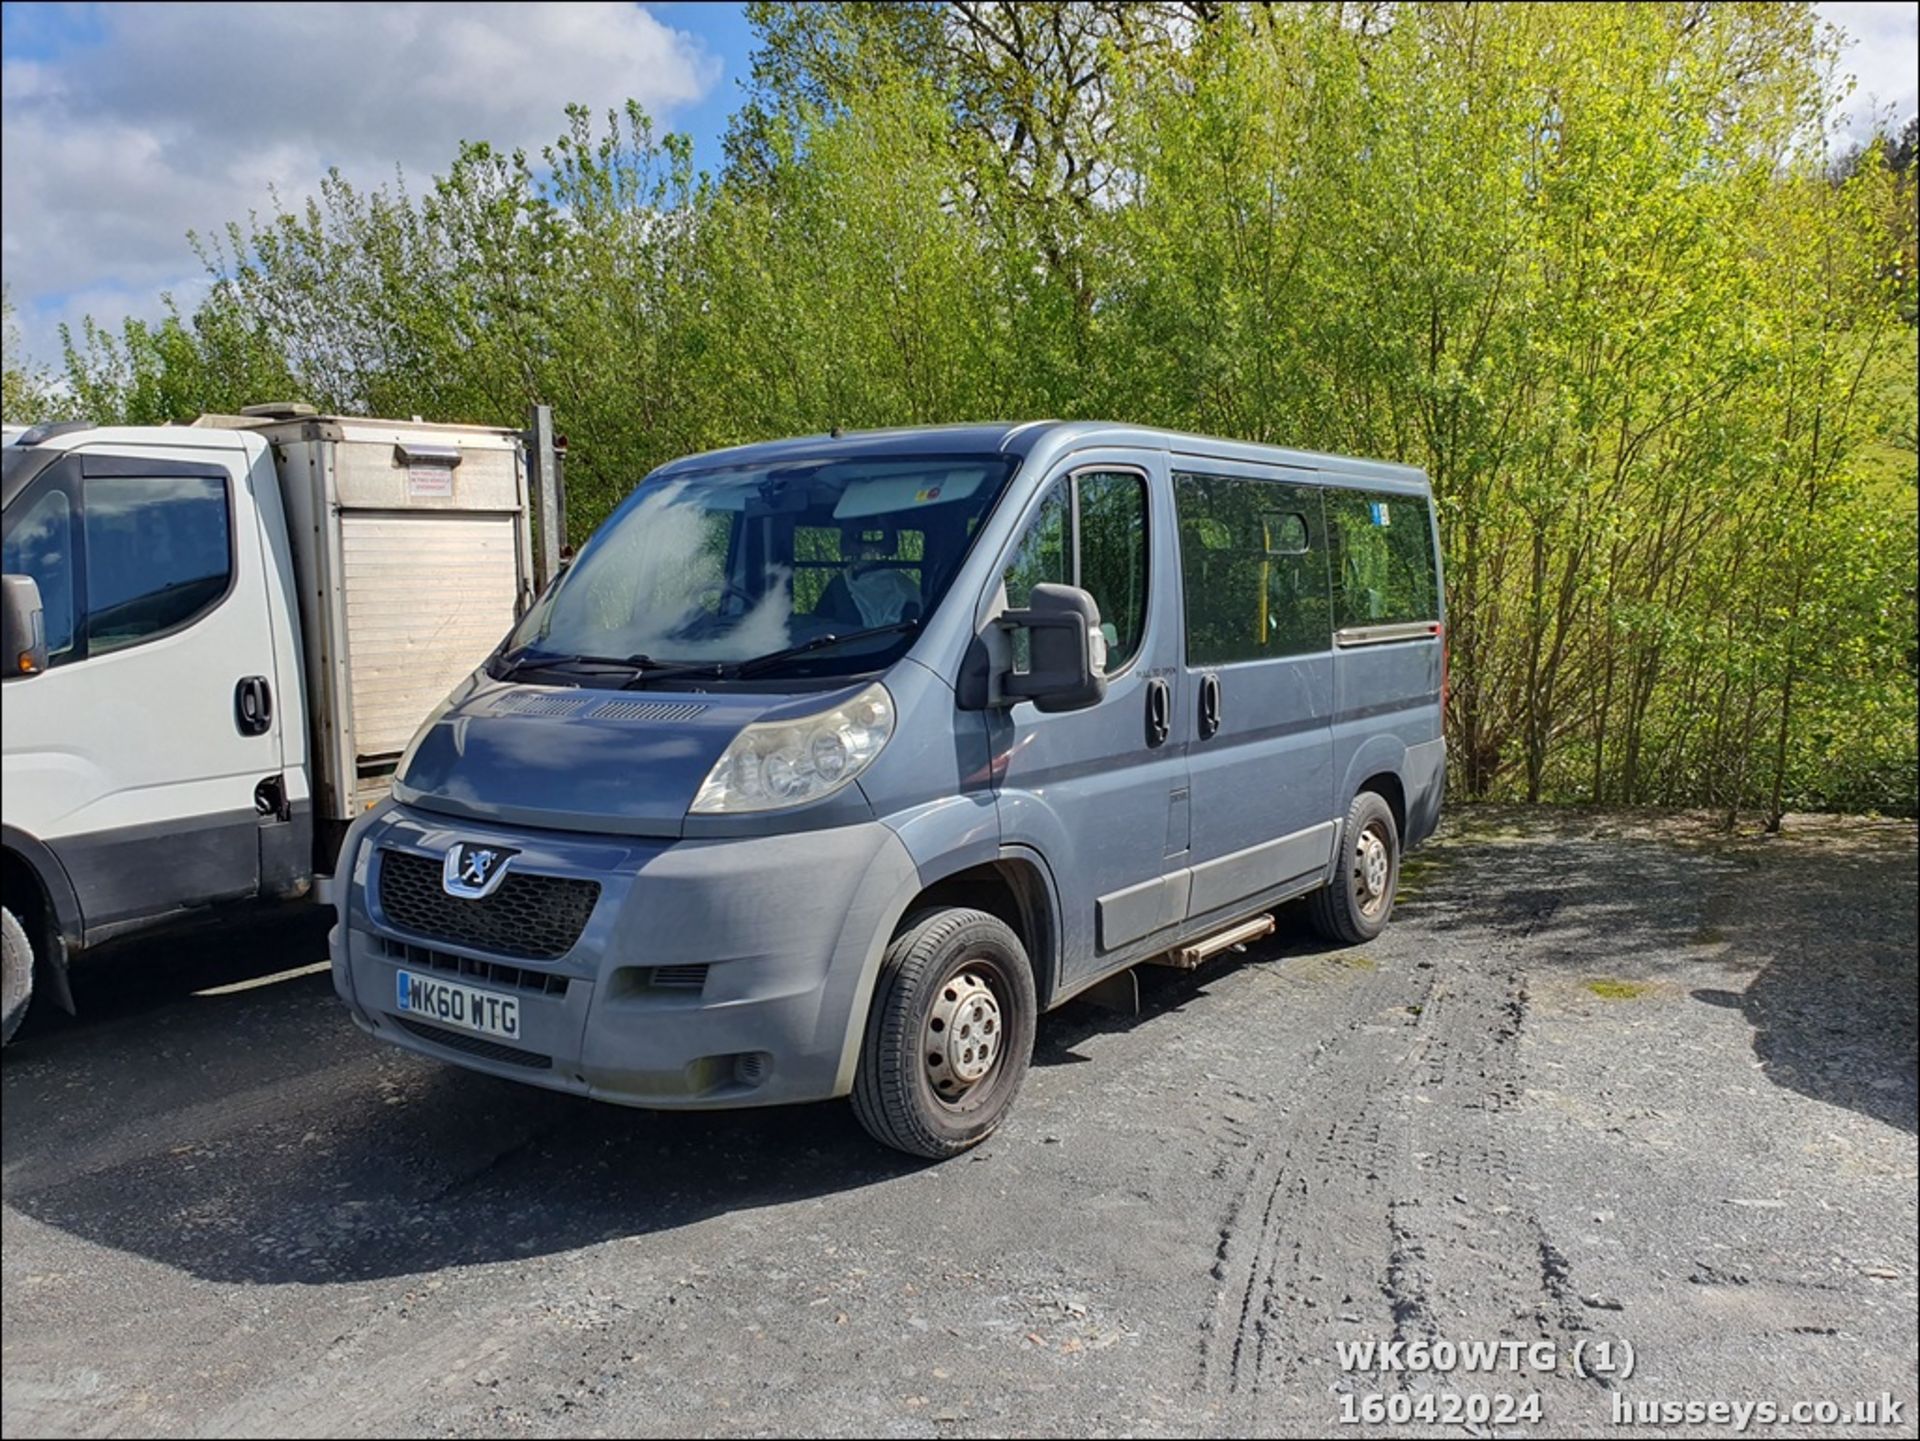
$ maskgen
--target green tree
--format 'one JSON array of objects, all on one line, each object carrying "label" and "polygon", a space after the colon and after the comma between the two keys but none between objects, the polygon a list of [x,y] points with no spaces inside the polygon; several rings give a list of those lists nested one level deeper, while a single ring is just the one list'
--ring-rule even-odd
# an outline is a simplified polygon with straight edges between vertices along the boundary
[{"label": "green tree", "polygon": [[569,520],[579,540],[654,463],[691,451],[830,427],[1097,415],[1417,463],[1433,477],[1447,562],[1453,678],[1447,719],[1455,785],[1465,796],[1704,805],[1773,822],[1794,805],[1915,808],[1914,126],[1844,159],[1826,150],[1836,38],[1805,4],[762,4],[749,7],[762,41],[719,177],[695,175],[685,138],[658,134],[636,106],[597,119],[577,109],[538,157],[469,143],[427,184],[357,189],[335,174],[299,209],[268,208],[198,246],[212,288],[192,313],[69,341],[64,388],[97,418],[176,419],[279,395],[339,408],[517,425],[531,401],[550,400],[571,443]]},{"label": "green tree", "polygon": [[44,372],[31,364],[25,356],[10,291],[0,291],[0,342],[4,347],[4,357],[0,361],[0,415],[7,423],[29,425],[48,419],[52,408],[48,379]]}]

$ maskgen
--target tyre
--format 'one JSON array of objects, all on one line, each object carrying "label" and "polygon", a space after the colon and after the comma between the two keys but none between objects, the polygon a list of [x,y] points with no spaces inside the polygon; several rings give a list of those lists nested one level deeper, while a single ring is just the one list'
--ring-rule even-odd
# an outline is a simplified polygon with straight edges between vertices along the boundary
[{"label": "tyre", "polygon": [[992,1132],[1011,1107],[1031,1063],[1037,1007],[1030,961],[1016,934],[997,917],[972,909],[942,909],[913,916],[890,945],[883,962],[870,1010],[851,1102],[862,1124],[876,1140],[910,1154],[939,1160],[976,1145]]},{"label": "tyre", "polygon": [[12,909],[0,909],[0,1044],[10,1043],[27,1013],[32,993],[34,974],[34,955],[27,933]]},{"label": "tyre", "polygon": [[1354,945],[1378,937],[1391,915],[1400,867],[1400,845],[1397,825],[1385,799],[1373,791],[1357,793],[1339,833],[1336,872],[1329,884],[1309,897],[1308,914],[1315,931],[1327,940]]}]

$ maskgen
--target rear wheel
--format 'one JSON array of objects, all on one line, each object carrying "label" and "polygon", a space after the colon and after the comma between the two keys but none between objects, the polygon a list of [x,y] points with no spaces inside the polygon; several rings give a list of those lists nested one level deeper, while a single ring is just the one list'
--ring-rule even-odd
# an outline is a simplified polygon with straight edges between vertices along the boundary
[{"label": "rear wheel", "polygon": [[926,912],[910,920],[888,948],[872,1003],[852,1100],[861,1123],[878,1141],[911,1154],[938,1159],[963,1152],[989,1135],[1011,1107],[1031,1060],[1037,1009],[1030,962],[1019,939],[1003,921],[982,911],[955,908]]},{"label": "rear wheel", "polygon": [[24,927],[11,909],[0,909],[0,1044],[10,1043],[24,1018],[31,1000],[34,975],[34,957],[32,947]]},{"label": "rear wheel", "polygon": [[1315,930],[1326,939],[1352,945],[1378,937],[1392,913],[1400,863],[1399,833],[1390,807],[1382,796],[1367,790],[1356,795],[1340,832],[1336,871],[1329,884],[1310,898],[1309,915]]}]

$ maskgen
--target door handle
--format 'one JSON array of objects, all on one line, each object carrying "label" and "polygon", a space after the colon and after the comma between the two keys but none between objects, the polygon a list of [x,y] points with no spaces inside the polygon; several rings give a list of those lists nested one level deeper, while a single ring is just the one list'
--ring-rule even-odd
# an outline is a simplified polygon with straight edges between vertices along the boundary
[{"label": "door handle", "polygon": [[1170,734],[1171,722],[1171,691],[1165,679],[1155,678],[1148,683],[1146,701],[1146,738],[1148,747],[1153,748],[1165,743]]},{"label": "door handle", "polygon": [[272,701],[270,685],[264,676],[250,676],[238,681],[235,692],[235,717],[238,730],[244,736],[260,735],[269,730],[272,722]]},{"label": "door handle", "polygon": [[1199,694],[1199,732],[1202,739],[1211,738],[1221,728],[1222,700],[1220,680],[1216,674],[1208,674],[1202,678]]}]

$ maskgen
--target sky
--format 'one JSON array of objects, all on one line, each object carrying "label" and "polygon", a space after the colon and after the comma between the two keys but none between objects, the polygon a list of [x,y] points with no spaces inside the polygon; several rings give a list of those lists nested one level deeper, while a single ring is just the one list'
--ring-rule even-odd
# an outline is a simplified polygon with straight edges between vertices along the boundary
[{"label": "sky", "polygon": [[[560,3],[216,4],[3,4],[0,14],[0,263],[28,356],[44,364],[59,359],[58,325],[88,314],[115,329],[124,316],[157,317],[166,292],[188,311],[206,284],[185,237],[270,208],[269,187],[297,206],[330,166],[362,186],[390,179],[397,164],[416,182],[445,167],[462,138],[538,150],[562,129],[561,106],[576,99],[598,112],[635,97],[663,128],[690,134],[699,166],[719,170],[722,135],[749,71],[753,35],[737,5],[717,3]],[[1868,134],[1875,111],[1905,119],[1916,112],[1917,14],[1912,4],[1826,3],[1814,8],[1852,37],[1845,61],[1858,80],[1846,123],[1854,135]]]}]

